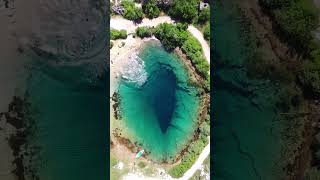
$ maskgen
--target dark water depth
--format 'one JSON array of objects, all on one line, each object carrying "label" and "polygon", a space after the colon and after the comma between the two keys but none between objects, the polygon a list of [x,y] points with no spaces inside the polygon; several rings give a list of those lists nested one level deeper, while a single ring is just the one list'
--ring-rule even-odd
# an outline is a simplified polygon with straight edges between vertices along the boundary
[{"label": "dark water depth", "polygon": [[[107,68],[108,42],[108,27],[106,9],[106,1],[95,1],[89,0],[79,1],[49,0],[32,0],[28,1],[0,1],[0,19],[3,25],[1,40],[1,51],[1,65],[0,69],[1,75],[2,91],[7,97],[1,97],[1,110],[6,107],[7,99],[14,95],[28,94],[28,99],[32,107],[33,124],[35,132],[28,139],[25,151],[29,152],[28,145],[38,147],[37,151],[24,155],[33,157],[30,162],[26,157],[20,170],[27,172],[26,168],[36,169],[40,180],[103,180],[107,179],[108,139],[108,113],[109,109],[108,92],[108,72]],[[37,179],[34,177],[24,176],[28,179]]]},{"label": "dark water depth", "polygon": [[147,42],[139,55],[144,63],[143,71],[145,71],[147,78],[143,85],[137,86],[137,82],[132,82],[125,80],[122,81],[119,88],[119,92],[121,100],[120,108],[126,125],[134,136],[132,139],[142,145],[142,147],[150,153],[150,157],[157,161],[162,160],[167,160],[175,156],[192,136],[197,115],[199,103],[196,89],[188,84],[188,76],[184,67],[178,58],[174,55],[165,51],[157,42]]},{"label": "dark water depth", "polygon": [[215,73],[213,77],[213,82],[214,100],[212,105],[214,117],[214,125],[212,133],[214,142],[213,151],[213,171],[215,180],[274,180],[279,179],[281,171],[278,161],[280,157],[280,131],[281,127],[275,123],[277,112],[274,105],[276,101],[274,94],[278,88],[268,81],[250,79],[247,75],[246,63],[252,53],[246,42],[246,37],[242,30],[244,25],[238,10],[231,1],[220,1],[215,3],[212,14],[214,27],[211,31],[212,32],[215,46],[213,51],[213,63]]}]

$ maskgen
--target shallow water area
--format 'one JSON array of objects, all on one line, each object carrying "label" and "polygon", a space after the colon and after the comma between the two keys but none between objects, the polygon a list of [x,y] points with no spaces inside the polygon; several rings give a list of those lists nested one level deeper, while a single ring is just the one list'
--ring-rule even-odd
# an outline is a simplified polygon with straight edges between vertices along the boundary
[{"label": "shallow water area", "polygon": [[[135,61],[141,61],[140,66],[136,66],[134,71],[140,72],[140,76],[133,72],[127,74],[121,81],[119,87],[119,93],[121,101],[120,108],[123,121],[133,136],[131,140],[136,141],[139,146],[149,152],[150,158],[157,161],[167,160],[175,156],[192,136],[197,115],[199,103],[199,99],[197,95],[197,89],[188,84],[189,77],[185,68],[180,59],[173,54],[165,51],[157,41],[150,41],[145,43],[138,55]],[[139,81],[131,81],[130,74],[138,78]]]}]

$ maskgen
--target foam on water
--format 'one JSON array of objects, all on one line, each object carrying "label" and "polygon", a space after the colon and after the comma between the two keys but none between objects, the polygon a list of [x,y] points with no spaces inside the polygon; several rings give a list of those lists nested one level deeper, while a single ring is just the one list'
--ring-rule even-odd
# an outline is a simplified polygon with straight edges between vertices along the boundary
[{"label": "foam on water", "polygon": [[144,70],[145,66],[144,61],[139,57],[137,53],[133,53],[129,58],[128,61],[124,66],[124,67],[121,72],[121,74],[122,78],[128,82],[133,83],[134,83],[139,87],[143,85],[147,80],[147,73],[145,69]]}]

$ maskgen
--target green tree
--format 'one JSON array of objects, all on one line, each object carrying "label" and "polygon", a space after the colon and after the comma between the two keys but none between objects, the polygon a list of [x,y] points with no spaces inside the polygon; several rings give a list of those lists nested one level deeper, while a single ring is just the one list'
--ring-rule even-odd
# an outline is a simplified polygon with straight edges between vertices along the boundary
[{"label": "green tree", "polygon": [[143,13],[141,8],[136,7],[134,3],[132,1],[124,0],[121,4],[124,8],[124,10],[123,17],[127,19],[135,21],[139,21],[142,20],[143,16]]},{"label": "green tree", "polygon": [[183,0],[173,0],[172,6],[170,10],[169,9],[169,14],[175,18],[186,22],[191,22],[197,17],[198,13],[198,5],[199,1],[197,0],[187,0],[189,1]]},{"label": "green tree", "polygon": [[210,41],[210,24],[208,24],[210,23],[206,24],[203,30],[203,34],[205,39],[209,41]]},{"label": "green tree", "polygon": [[141,38],[147,37],[151,37],[153,34],[153,28],[147,27],[138,27],[136,30],[136,35]]},{"label": "green tree", "polygon": [[203,9],[200,13],[198,18],[198,22],[203,24],[209,21],[210,19],[210,9],[208,8]]},{"label": "green tree", "polygon": [[167,50],[172,50],[177,47],[181,47],[187,38],[188,36],[187,32],[184,30],[179,29],[178,27],[172,24],[164,23],[162,23],[156,27],[154,34],[161,42]]},{"label": "green tree", "polygon": [[160,14],[160,9],[158,8],[155,0],[148,0],[147,2],[142,5],[143,12],[145,13],[147,17],[153,19],[151,18],[155,18],[159,16]]},{"label": "green tree", "polygon": [[181,49],[183,49],[182,50],[192,62],[195,65],[196,69],[203,77],[208,78],[208,72],[210,68],[209,64],[208,63],[204,57],[203,57],[201,44],[199,43],[197,39],[196,39],[190,35],[189,35],[188,39],[185,41]]}]

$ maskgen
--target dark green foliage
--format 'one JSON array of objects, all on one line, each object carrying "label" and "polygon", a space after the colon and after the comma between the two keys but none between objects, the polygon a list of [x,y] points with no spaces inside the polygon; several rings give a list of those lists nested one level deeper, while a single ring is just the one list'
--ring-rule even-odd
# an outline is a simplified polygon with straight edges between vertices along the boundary
[{"label": "dark green foliage", "polygon": [[205,39],[209,41],[210,41],[210,24],[208,24],[210,23],[206,24],[203,30],[203,34]]},{"label": "dark green foliage", "polygon": [[187,32],[185,30],[181,29],[181,28],[185,27],[182,25],[178,25],[176,26],[171,24],[165,23],[161,23],[163,24],[158,25],[155,30],[154,35],[160,40],[162,44],[165,48],[166,49],[170,51],[176,48],[177,47],[181,47],[183,43],[184,43],[188,36]]},{"label": "dark green foliage", "polygon": [[166,49],[170,51],[176,48],[176,47],[180,47],[184,53],[186,53],[187,57],[191,60],[199,74],[206,78],[208,78],[208,72],[210,68],[209,64],[202,54],[202,49],[201,45],[192,35],[187,32],[187,24],[178,23],[177,25],[170,24],[166,23],[162,23],[164,24],[161,24],[155,28],[154,35],[160,40],[162,44],[165,48]]},{"label": "dark green foliage", "polygon": [[[304,70],[301,76],[299,76],[299,79],[302,84],[303,84],[306,94],[306,95],[314,97],[314,98],[319,97],[320,97],[320,61],[314,62],[310,61],[306,61],[304,65]],[[318,60],[320,60],[319,58]]]},{"label": "dark green foliage", "polygon": [[172,177],[177,178],[181,177],[194,163],[201,152],[205,146],[205,143],[200,139],[191,144],[188,150],[187,154],[185,154],[182,158],[181,163],[174,167],[169,170],[169,173]]},{"label": "dark green foliage", "polygon": [[110,36],[111,40],[122,39],[126,39],[127,37],[127,31],[125,30],[119,30],[121,31],[113,29],[111,31],[111,38]]},{"label": "dark green foliage", "polygon": [[147,17],[153,19],[151,18],[155,18],[159,16],[160,14],[160,12],[159,8],[158,8],[155,0],[148,0],[147,2],[142,5],[143,12],[145,13]]},{"label": "dark green foliage", "polygon": [[187,0],[189,1],[183,0],[173,0],[173,3],[171,9],[169,10],[169,14],[175,18],[186,22],[191,22],[197,17],[198,13],[198,5],[199,1],[197,0]]},{"label": "dark green foliage", "polygon": [[124,8],[125,9],[124,12],[123,17],[127,19],[135,21],[139,21],[142,20],[143,16],[143,13],[141,8],[136,7],[134,3],[131,1],[125,0],[121,2],[121,4]]},{"label": "dark green foliage", "polygon": [[136,30],[136,35],[141,38],[147,37],[151,37],[153,34],[153,28],[147,27],[138,27]]},{"label": "dark green foliage", "polygon": [[195,66],[197,71],[203,76],[206,78],[208,77],[208,72],[210,68],[209,64],[204,57],[203,57],[201,44],[195,38],[190,35],[189,35],[187,40],[186,40],[181,48],[184,53],[186,53],[187,57],[190,58],[190,59]]},{"label": "dark green foliage", "polygon": [[292,45],[298,50],[304,52],[308,51],[309,44],[312,39],[312,31],[317,27],[318,19],[317,15],[317,11],[313,4],[312,0],[260,0],[260,3],[264,8],[271,16],[274,20],[274,21],[277,26],[278,33],[280,33],[284,38],[287,41]]},{"label": "dark green foliage", "polygon": [[210,9],[208,8],[203,9],[200,13],[198,18],[198,22],[203,24],[209,21],[210,19]]}]

